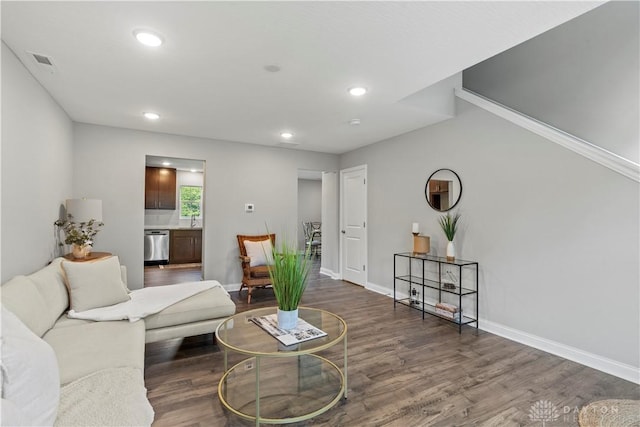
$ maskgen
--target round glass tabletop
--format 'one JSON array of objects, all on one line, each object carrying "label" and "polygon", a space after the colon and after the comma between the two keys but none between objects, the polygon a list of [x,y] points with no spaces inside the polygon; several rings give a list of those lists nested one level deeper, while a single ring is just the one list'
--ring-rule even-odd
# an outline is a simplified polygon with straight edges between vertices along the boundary
[{"label": "round glass tabletop", "polygon": [[286,357],[296,354],[310,354],[331,347],[344,338],[347,328],[345,321],[338,316],[325,310],[303,307],[299,307],[299,317],[328,335],[300,343],[293,346],[285,347],[274,337],[250,320],[251,318],[269,315],[277,312],[277,307],[267,307],[239,313],[228,318],[220,324],[216,330],[216,336],[218,344],[232,351],[249,355],[267,357]]}]

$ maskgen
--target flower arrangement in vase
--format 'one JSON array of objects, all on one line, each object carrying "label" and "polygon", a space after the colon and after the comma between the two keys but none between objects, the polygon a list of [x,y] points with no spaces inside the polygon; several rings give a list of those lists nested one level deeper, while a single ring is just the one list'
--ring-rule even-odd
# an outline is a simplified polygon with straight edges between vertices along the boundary
[{"label": "flower arrangement in vase", "polygon": [[[82,222],[76,223],[73,219],[72,215],[68,215],[67,220],[58,220],[53,223],[65,232],[65,243],[72,246],[72,253],[75,258],[84,258],[90,254],[91,252],[93,241],[95,237],[104,223],[92,219],[86,222]],[[61,242],[59,246],[63,246]]]},{"label": "flower arrangement in vase", "polygon": [[455,248],[453,242],[457,229],[457,225],[461,215],[458,213],[452,216],[449,212],[445,215],[442,215],[439,219],[439,223],[448,241],[446,252],[446,257],[447,261],[454,261],[456,256],[455,252]]}]

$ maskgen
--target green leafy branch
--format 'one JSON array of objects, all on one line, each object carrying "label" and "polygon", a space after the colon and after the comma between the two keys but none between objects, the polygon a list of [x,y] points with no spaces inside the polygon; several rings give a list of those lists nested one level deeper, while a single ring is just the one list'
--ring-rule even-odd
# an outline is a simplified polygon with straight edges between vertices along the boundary
[{"label": "green leafy branch", "polygon": [[66,238],[65,239],[65,244],[75,244],[81,246],[88,244],[92,244],[95,237],[100,230],[100,227],[104,226],[104,223],[92,219],[87,222],[83,222],[77,223],[73,221],[73,217],[69,213],[68,219],[55,221],[54,224],[64,230]]}]

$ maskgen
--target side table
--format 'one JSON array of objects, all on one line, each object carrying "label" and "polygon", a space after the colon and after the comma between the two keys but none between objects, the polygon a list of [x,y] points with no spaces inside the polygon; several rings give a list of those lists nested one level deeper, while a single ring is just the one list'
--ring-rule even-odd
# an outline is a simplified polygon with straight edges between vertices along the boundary
[{"label": "side table", "polygon": [[112,256],[112,253],[108,252],[91,252],[87,257],[83,258],[75,258],[72,253],[69,253],[65,255],[64,256],[65,259],[76,262],[81,262],[94,261],[99,259],[108,257]]}]

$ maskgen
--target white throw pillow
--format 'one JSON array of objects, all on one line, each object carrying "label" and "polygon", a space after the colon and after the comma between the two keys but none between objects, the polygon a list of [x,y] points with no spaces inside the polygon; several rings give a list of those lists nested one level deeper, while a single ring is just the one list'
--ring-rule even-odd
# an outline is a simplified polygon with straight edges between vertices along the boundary
[{"label": "white throw pillow", "polygon": [[2,360],[1,364],[2,376],[2,425],[52,426],[56,419],[60,393],[60,381],[59,370],[56,356],[51,346],[35,334],[11,312],[2,306],[1,316],[2,324]]},{"label": "white throw pillow", "polygon": [[245,240],[244,243],[247,254],[250,258],[250,267],[268,265],[273,265],[273,257],[272,253],[273,247],[270,239],[262,241],[253,241]]},{"label": "white throw pillow", "polygon": [[130,299],[121,277],[119,258],[115,256],[93,262],[78,262],[66,261],[61,264],[65,274],[70,295],[70,306],[75,312],[80,312],[95,308],[109,306],[126,301]]}]

